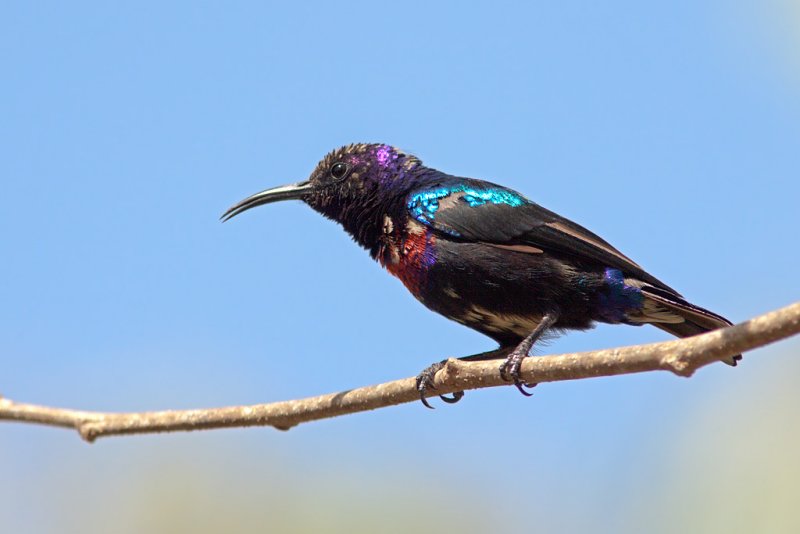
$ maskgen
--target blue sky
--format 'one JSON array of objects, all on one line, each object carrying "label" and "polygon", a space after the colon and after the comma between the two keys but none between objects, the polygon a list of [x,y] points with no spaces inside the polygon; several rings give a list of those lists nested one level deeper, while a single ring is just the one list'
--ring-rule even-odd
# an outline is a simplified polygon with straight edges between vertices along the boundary
[{"label": "blue sky", "polygon": [[[334,225],[298,202],[264,207],[223,225],[217,219],[229,205],[265,187],[304,179],[327,151],[348,142],[393,143],[445,172],[500,182],[594,230],[691,300],[738,321],[797,300],[800,142],[800,11],[789,2],[728,2],[394,3],[136,3],[37,3],[5,5],[0,20],[0,170],[3,200],[0,212],[0,393],[17,400],[88,409],[135,410],[213,406],[290,399],[413,375],[433,361],[492,349],[491,340],[427,311]],[[797,388],[788,378],[799,372],[796,340],[746,355],[739,369],[713,365],[688,381],[660,374],[545,385],[527,400],[510,388],[469,394],[460,405],[429,411],[415,404],[318,423],[284,433],[254,429],[172,436],[117,438],[88,447],[67,431],[0,424],[0,474],[13,484],[0,491],[0,523],[13,531],[105,531],[101,523],[81,523],[80,507],[63,500],[100,502],[110,516],[131,518],[126,528],[166,532],[200,510],[216,509],[194,531],[227,517],[263,526],[276,519],[246,498],[288,492],[287,504],[338,494],[341,506],[330,506],[325,525],[367,531],[369,510],[381,510],[397,524],[440,524],[440,506],[461,508],[462,530],[490,524],[510,532],[522,528],[517,513],[553,530],[578,531],[592,526],[631,532],[643,524],[680,525],[651,506],[658,499],[687,509],[692,492],[710,502],[683,523],[723,531],[728,525],[763,527],[767,517],[799,521],[792,507],[751,505],[721,514],[729,494],[700,490],[706,486],[743,494],[752,471],[764,480],[754,498],[796,492],[800,463],[792,452],[800,443]],[[604,327],[563,337],[540,352],[567,352],[666,339],[656,328]],[[314,529],[299,512],[285,516],[284,529]],[[149,488],[175,488],[153,499]],[[175,511],[158,515],[156,502]]]}]

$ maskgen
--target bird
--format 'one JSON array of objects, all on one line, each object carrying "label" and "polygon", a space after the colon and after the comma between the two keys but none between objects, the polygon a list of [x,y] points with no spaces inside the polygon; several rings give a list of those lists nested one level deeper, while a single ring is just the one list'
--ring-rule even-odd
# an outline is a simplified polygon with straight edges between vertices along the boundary
[{"label": "bird", "polygon": [[[730,326],[730,320],[690,302],[593,232],[541,206],[512,189],[488,181],[451,175],[427,166],[415,156],[390,145],[378,143],[354,143],[332,150],[319,162],[307,180],[264,190],[236,203],[221,216],[223,222],[257,206],[284,200],[299,200],[338,224],[427,308],[490,337],[499,344],[499,349],[471,359],[503,359],[498,369],[502,378],[514,384],[524,395],[531,395],[521,377],[521,364],[538,340],[573,330],[586,330],[598,323],[640,325],[649,324],[680,338]],[[436,362],[417,375],[416,387],[423,403],[431,408],[425,397],[435,388],[433,378],[444,362]],[[733,366],[743,357],[737,354],[722,361]],[[458,402],[463,392],[441,398],[448,402]]]}]

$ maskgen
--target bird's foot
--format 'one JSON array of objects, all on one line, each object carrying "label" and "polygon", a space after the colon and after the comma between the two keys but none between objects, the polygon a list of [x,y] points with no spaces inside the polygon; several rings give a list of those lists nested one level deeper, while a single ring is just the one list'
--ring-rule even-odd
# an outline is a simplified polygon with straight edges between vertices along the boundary
[{"label": "bird's foot", "polygon": [[499,370],[502,379],[508,381],[512,381],[517,388],[523,395],[528,397],[534,394],[527,389],[535,387],[537,383],[526,383],[521,380],[521,365],[524,359],[528,357],[527,353],[530,348],[521,345],[512,352],[500,366]]},{"label": "bird's foot", "polygon": [[[429,390],[435,390],[434,379],[437,372],[445,366],[447,360],[443,360],[429,366],[416,376],[416,388],[419,393],[421,402],[428,408],[435,409],[428,402],[426,397]],[[458,391],[453,393],[451,397],[440,395],[438,396],[445,402],[451,404],[458,402],[464,395],[464,391]]]},{"label": "bird's foot", "polygon": [[532,393],[527,390],[536,386],[536,383],[526,383],[521,380],[521,364],[528,355],[535,342],[540,338],[542,334],[555,324],[558,318],[557,313],[552,312],[544,315],[533,331],[512,351],[501,365],[499,369],[501,378],[506,381],[512,381],[519,391],[525,396],[532,396]]}]

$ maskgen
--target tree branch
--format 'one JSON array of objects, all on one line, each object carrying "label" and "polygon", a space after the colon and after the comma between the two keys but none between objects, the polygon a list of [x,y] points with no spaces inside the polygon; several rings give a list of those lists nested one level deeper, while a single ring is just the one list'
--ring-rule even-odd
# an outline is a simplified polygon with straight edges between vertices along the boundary
[{"label": "tree branch", "polygon": [[[419,401],[414,378],[407,378],[386,383],[303,399],[255,405],[205,409],[131,413],[109,413],[72,410],[20,403],[0,397],[0,420],[34,423],[76,429],[87,442],[105,436],[234,427],[269,426],[286,430],[301,423],[405,403]],[[662,370],[687,377],[699,368],[723,358],[753,349],[800,333],[800,302],[731,327],[680,340],[587,352],[527,358],[522,365],[522,378],[526,381],[539,383]],[[499,376],[497,361],[464,362],[451,358],[436,376],[432,396],[460,391],[507,385]]]}]

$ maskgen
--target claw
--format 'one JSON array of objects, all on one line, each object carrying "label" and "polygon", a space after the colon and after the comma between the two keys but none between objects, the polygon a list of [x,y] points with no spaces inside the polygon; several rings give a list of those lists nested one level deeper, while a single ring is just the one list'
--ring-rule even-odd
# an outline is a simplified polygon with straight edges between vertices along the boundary
[{"label": "claw", "polygon": [[[430,409],[435,409],[427,400],[426,395],[429,390],[435,390],[434,379],[437,372],[445,366],[446,359],[430,366],[422,371],[416,378],[416,388],[420,395],[420,399],[423,405]],[[439,396],[443,401],[449,404],[457,403],[464,395],[463,391],[453,392],[451,397],[440,395]]]},{"label": "claw", "polygon": [[464,391],[458,391],[453,393],[451,397],[448,397],[444,395],[439,395],[440,399],[446,403],[450,404],[454,404],[460,401],[464,396]]},{"label": "claw", "polygon": [[533,388],[538,384],[533,384],[523,383],[519,381],[515,381],[514,385],[524,396],[529,397],[533,396],[533,393],[524,388]]},{"label": "claw", "polygon": [[420,399],[423,405],[428,408],[431,409],[436,409],[430,404],[429,404],[425,396],[424,397],[424,392],[420,392],[421,396]]},{"label": "claw", "polygon": [[426,395],[427,391],[436,389],[433,380],[437,371],[442,368],[444,364],[442,361],[431,365],[422,371],[416,378],[416,388],[420,395],[420,399],[424,406],[430,409],[435,409],[427,400]]}]

